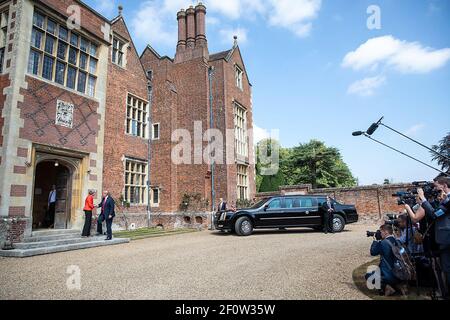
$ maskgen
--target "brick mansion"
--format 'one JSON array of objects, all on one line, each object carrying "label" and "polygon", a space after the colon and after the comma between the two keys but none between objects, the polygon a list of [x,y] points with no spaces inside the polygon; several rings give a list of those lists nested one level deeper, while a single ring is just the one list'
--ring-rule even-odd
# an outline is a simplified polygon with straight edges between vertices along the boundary
[{"label": "brick mansion", "polygon": [[[56,229],[82,229],[84,199],[91,189],[97,192],[95,201],[99,204],[102,190],[108,190],[116,201],[118,214],[115,220],[116,227],[141,227],[161,225],[168,228],[206,226],[214,204],[222,197],[230,203],[254,199],[256,191],[253,141],[250,133],[253,126],[251,86],[237,41],[231,49],[217,53],[209,53],[206,32],[206,8],[202,3],[174,13],[173,24],[178,23],[178,41],[174,57],[161,56],[149,44],[142,53],[137,51],[120,10],[117,17],[110,21],[79,0],[0,0],[0,242],[5,236],[6,224],[15,243],[33,231],[44,227],[49,192],[54,184],[57,192],[56,214],[52,226]],[[194,138],[197,126],[203,132],[212,127],[223,132],[225,146],[233,145],[233,161],[211,165],[206,163],[179,164],[172,161],[172,154],[179,141],[173,138],[173,132],[182,129]],[[203,148],[209,143],[203,139]],[[196,152],[192,142],[192,155]]]}]

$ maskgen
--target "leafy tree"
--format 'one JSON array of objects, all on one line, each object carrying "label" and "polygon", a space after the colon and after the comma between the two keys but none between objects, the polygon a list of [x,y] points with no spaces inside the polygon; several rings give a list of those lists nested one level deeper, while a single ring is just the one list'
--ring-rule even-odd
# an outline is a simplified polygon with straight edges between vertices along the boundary
[{"label": "leafy tree", "polygon": [[268,157],[272,154],[274,148],[278,148],[279,152],[279,171],[275,174],[270,176],[262,175],[263,169],[267,167],[267,164],[262,164],[259,157],[256,165],[257,175],[257,188],[258,192],[277,191],[281,185],[312,184],[314,188],[321,187],[348,187],[356,185],[357,181],[352,175],[348,167],[343,161],[338,149],[325,146],[323,142],[313,140],[305,144],[301,144],[297,147],[293,148],[281,148],[278,142],[273,140],[264,140],[257,144],[257,156],[262,147],[267,148]]},{"label": "leafy tree", "polygon": [[383,184],[386,185],[390,185],[391,183],[390,179],[386,178],[386,180],[385,178]]},{"label": "leafy tree", "polygon": [[443,171],[445,171],[449,172],[450,170],[450,160],[448,160],[449,157],[450,159],[450,131],[439,143],[438,145],[433,145],[432,149],[441,154],[442,154],[447,157],[447,159],[438,155],[436,153],[432,153],[433,160],[438,162],[438,163],[441,167]]},{"label": "leafy tree", "polygon": [[322,141],[312,140],[309,143],[301,144],[293,149],[290,159],[290,167],[293,174],[291,184],[298,184],[307,183],[312,184],[313,188],[336,187],[348,187],[356,185],[356,180],[352,175],[348,167],[343,161],[340,153],[337,148],[327,147]]}]

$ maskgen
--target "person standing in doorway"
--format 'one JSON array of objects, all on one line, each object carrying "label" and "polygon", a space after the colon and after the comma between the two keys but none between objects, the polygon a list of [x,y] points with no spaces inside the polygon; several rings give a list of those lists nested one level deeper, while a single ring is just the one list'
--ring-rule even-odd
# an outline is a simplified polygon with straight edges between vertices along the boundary
[{"label": "person standing in doorway", "polygon": [[55,217],[56,203],[57,199],[56,198],[56,185],[52,185],[52,187],[48,197],[48,204],[49,224],[49,228],[53,228],[54,226]]},{"label": "person standing in doorway", "polygon": [[94,196],[95,192],[92,190],[90,190],[88,195],[85,200],[84,213],[85,211],[85,221],[82,233],[82,237],[89,237],[90,235],[91,226],[92,222],[92,212],[95,206],[94,205]]},{"label": "person standing in doorway", "polygon": [[98,219],[97,229],[97,233],[102,234],[102,223],[103,219],[106,223],[107,231],[107,238],[104,240],[112,240],[112,225],[113,219],[115,216],[115,203],[113,199],[110,195],[108,191],[104,191],[102,200],[99,206],[101,209],[101,213]]}]

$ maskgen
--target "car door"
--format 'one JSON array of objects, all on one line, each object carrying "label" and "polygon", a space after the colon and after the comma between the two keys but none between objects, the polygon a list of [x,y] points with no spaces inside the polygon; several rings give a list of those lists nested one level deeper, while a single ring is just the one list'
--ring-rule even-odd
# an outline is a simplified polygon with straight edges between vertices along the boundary
[{"label": "car door", "polygon": [[285,226],[297,226],[303,224],[301,216],[305,213],[300,206],[301,202],[299,197],[286,197],[282,205],[283,209],[283,218],[280,222]]},{"label": "car door", "polygon": [[284,212],[282,207],[283,203],[283,198],[274,198],[268,202],[263,210],[258,214],[258,218],[260,227],[274,227],[281,226],[283,222],[283,216]]},{"label": "car door", "polygon": [[303,196],[296,199],[297,202],[295,210],[297,212],[296,226],[303,227],[307,227],[316,226],[321,224],[321,217],[320,212],[317,201],[316,197],[307,197]]}]

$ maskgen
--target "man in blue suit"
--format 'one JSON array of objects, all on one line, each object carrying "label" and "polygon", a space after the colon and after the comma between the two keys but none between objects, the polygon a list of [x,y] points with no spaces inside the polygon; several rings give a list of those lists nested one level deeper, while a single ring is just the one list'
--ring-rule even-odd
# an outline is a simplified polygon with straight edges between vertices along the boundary
[{"label": "man in blue suit", "polygon": [[115,216],[115,203],[113,199],[110,195],[108,191],[104,191],[102,200],[98,207],[101,208],[101,213],[98,220],[98,226],[97,230],[101,232],[101,224],[103,220],[106,222],[107,232],[107,238],[104,240],[112,240],[112,225],[113,219]]},{"label": "man in blue suit", "polygon": [[381,279],[381,283],[386,295],[392,295],[395,291],[394,287],[399,283],[399,279],[396,278],[393,272],[395,262],[396,258],[392,250],[392,245],[396,246],[397,242],[393,234],[393,226],[387,224],[380,226],[381,241],[375,240],[373,242],[370,249],[370,254],[373,256],[381,256],[380,263]]}]

